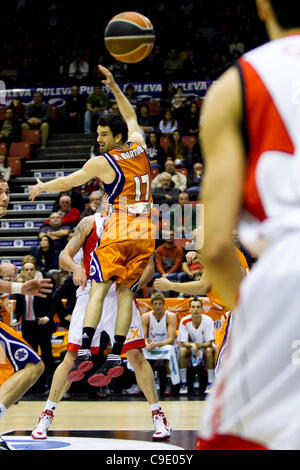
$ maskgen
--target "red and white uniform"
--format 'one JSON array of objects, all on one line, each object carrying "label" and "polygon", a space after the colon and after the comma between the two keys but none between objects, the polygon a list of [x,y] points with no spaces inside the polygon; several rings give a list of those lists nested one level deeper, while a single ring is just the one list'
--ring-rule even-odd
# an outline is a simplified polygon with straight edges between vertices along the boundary
[{"label": "red and white uniform", "polygon": [[[93,228],[82,248],[83,256],[83,263],[88,279],[87,287],[83,289],[79,287],[76,292],[77,297],[76,304],[73,311],[68,336],[68,350],[76,352],[81,348],[82,331],[85,313],[89,300],[91,281],[89,277],[91,254],[94,250],[105,223],[105,219],[102,214],[95,213],[94,217],[95,219]],[[101,332],[105,330],[109,336],[112,344],[114,340],[115,325],[117,316],[117,295],[115,282],[113,283],[105,298],[103,306],[102,316],[93,338],[91,348],[92,353],[96,354],[98,352]],[[140,311],[135,300],[133,302],[133,312],[131,325],[123,347],[122,354],[131,349],[138,348],[143,348],[145,345],[141,323]]]},{"label": "red and white uniform", "polygon": [[194,323],[191,314],[184,317],[181,321],[178,330],[177,342],[197,342],[204,343],[215,340],[215,329],[213,320],[209,316],[202,314],[202,318],[200,323],[197,328]]},{"label": "red and white uniform", "polygon": [[299,151],[300,123],[300,35],[291,35],[271,42],[244,55],[239,62],[244,93],[245,133],[248,142],[247,163],[244,192],[244,209],[240,224],[240,238],[242,243],[252,251],[256,252],[259,258],[241,284],[238,307],[233,315],[233,325],[225,360],[216,377],[213,392],[208,399],[201,424],[199,448],[215,448],[226,444],[227,448],[300,449],[300,418],[297,411],[300,405],[300,369],[295,355],[299,337],[300,273],[300,258],[297,254],[300,246],[300,155]]}]

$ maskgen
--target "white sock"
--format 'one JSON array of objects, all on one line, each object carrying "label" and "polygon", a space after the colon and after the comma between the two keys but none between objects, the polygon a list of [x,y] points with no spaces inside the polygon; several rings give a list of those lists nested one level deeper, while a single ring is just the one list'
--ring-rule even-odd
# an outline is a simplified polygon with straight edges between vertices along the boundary
[{"label": "white sock", "polygon": [[43,411],[48,410],[52,410],[50,411],[54,412],[58,404],[59,403],[54,402],[50,400],[47,400],[45,407]]},{"label": "white sock", "polygon": [[207,370],[208,376],[208,382],[212,383],[214,380],[214,369],[209,369]]},{"label": "white sock", "polygon": [[107,361],[114,361],[119,360],[122,358],[118,355],[112,354],[108,354],[107,357]]},{"label": "white sock", "polygon": [[159,402],[158,403],[152,404],[150,406],[152,412],[155,411],[160,410],[161,408],[161,406]]},{"label": "white sock", "polygon": [[180,375],[181,383],[185,383],[186,385],[187,381],[187,369],[185,368],[180,368]]},{"label": "white sock", "polygon": [[1,402],[0,405],[0,419],[3,417],[7,409]]}]

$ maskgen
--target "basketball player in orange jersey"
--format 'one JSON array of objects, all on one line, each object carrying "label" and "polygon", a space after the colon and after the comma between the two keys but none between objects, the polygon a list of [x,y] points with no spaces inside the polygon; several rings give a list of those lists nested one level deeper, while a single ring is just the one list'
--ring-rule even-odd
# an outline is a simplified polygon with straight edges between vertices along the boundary
[{"label": "basketball player in orange jersey", "polygon": [[[67,271],[73,272],[73,280],[75,285],[79,286],[76,292],[77,300],[72,315],[68,336],[68,350],[66,356],[55,372],[51,386],[49,397],[36,425],[32,433],[34,439],[47,439],[47,431],[53,419],[55,410],[64,393],[68,390],[71,384],[67,377],[73,367],[77,352],[81,345],[81,334],[85,310],[88,303],[91,283],[89,277],[90,258],[98,241],[99,233],[103,227],[105,219],[102,214],[97,213],[93,216],[84,217],[74,230],[74,235],[60,255],[60,266]],[[143,392],[152,412],[152,417],[155,428],[155,432],[152,437],[155,440],[164,440],[170,438],[171,429],[161,408],[158,398],[152,368],[144,356],[142,350],[145,346],[141,321],[141,315],[134,299],[132,320],[122,353],[127,355],[128,360],[135,372],[138,385]],[[112,285],[104,300],[102,317],[92,341],[91,348],[92,352],[102,358],[108,342],[113,340],[114,326],[117,314],[117,307],[116,303],[117,297],[115,285]],[[154,264],[151,257],[139,281],[139,290],[153,278],[154,270]],[[106,342],[102,343],[102,333],[107,337]]]},{"label": "basketball player in orange jersey", "polygon": [[132,319],[132,299],[140,277],[155,247],[155,240],[151,233],[150,212],[152,205],[150,163],[146,153],[144,140],[133,107],[117,85],[111,72],[103,66],[99,66],[99,70],[105,77],[104,84],[110,88],[116,99],[121,115],[109,113],[99,118],[97,130],[100,150],[103,155],[90,160],[79,170],[67,176],[43,183],[39,180],[36,185],[29,187],[31,201],[43,191],[63,191],[83,184],[96,176],[103,180],[108,206],[108,217],[96,250],[92,257],[90,275],[93,280],[90,296],[90,301],[87,308],[84,322],[82,348],[79,352],[74,368],[79,373],[92,367],[89,350],[96,327],[100,321],[104,299],[113,282],[118,284],[118,312],[113,349],[106,362],[96,374],[100,387],[103,380],[107,383],[107,376],[111,378],[122,372],[120,355]]},{"label": "basketball player in orange jersey", "polygon": [[[11,405],[20,399],[33,384],[37,381],[44,371],[44,365],[37,353],[28,345],[16,331],[0,321],[0,420]],[[18,293],[26,295],[33,295],[45,297],[47,293],[51,292],[52,285],[49,279],[37,280],[32,280],[22,283],[8,281],[0,279],[0,292],[9,294]],[[9,191],[7,183],[0,175],[0,218],[5,216],[9,202]],[[0,273],[3,277],[14,279],[17,273],[16,266],[5,264],[0,265]],[[0,450],[10,450],[10,446],[0,437]]]},{"label": "basketball player in orange jersey", "polygon": [[[300,382],[298,346],[299,339],[300,265],[299,251],[300,237],[300,196],[299,185],[300,163],[300,109],[299,105],[300,47],[300,0],[256,0],[259,18],[264,22],[271,41],[243,55],[234,67],[229,68],[208,92],[203,109],[200,131],[206,169],[202,189],[202,201],[205,213],[203,260],[208,277],[219,295],[233,312],[233,324],[225,359],[203,410],[198,445],[198,449],[243,449],[300,450],[300,417],[298,411],[300,404]],[[231,235],[232,229],[238,225],[240,241],[248,250],[258,256],[258,260],[243,281],[238,261],[235,255]]]}]

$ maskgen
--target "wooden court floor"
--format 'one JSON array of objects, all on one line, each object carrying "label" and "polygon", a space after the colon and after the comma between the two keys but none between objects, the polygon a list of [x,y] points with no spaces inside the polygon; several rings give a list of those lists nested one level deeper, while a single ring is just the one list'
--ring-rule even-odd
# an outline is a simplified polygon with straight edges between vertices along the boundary
[{"label": "wooden court floor", "polygon": [[[69,401],[63,400],[57,407],[48,435],[53,436],[103,437],[113,439],[133,439],[152,442],[153,426],[149,404],[142,398],[128,398],[119,400],[112,397],[108,399],[81,401]],[[178,398],[161,400],[162,407],[173,430],[171,438],[168,443],[182,448],[186,450],[194,450],[197,432],[200,426],[201,413],[205,402],[201,399]],[[0,433],[11,431],[8,435],[21,436],[29,436],[45,404],[45,400],[41,401],[25,399],[10,407],[0,422]]]}]

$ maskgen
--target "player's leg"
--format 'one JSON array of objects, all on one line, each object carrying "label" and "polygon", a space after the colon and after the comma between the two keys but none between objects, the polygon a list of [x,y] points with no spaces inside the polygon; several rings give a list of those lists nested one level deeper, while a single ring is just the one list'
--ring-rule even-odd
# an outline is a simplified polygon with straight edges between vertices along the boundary
[{"label": "player's leg", "polygon": [[187,378],[187,369],[189,352],[188,348],[187,348],[183,346],[180,348],[179,355],[179,369],[180,375],[181,385],[180,392],[179,390],[180,395],[185,395],[188,393]]},{"label": "player's leg", "polygon": [[35,363],[27,363],[23,369],[19,370],[12,375],[1,385],[0,390],[0,419],[4,414],[6,410],[14,403],[20,399],[39,378],[44,371],[44,365],[42,361]]},{"label": "player's leg", "polygon": [[170,438],[171,432],[171,428],[162,410],[159,402],[152,368],[149,363],[145,358],[141,350],[142,349],[135,348],[127,351],[127,358],[134,370],[139,388],[141,389],[145,396],[145,397],[149,404],[152,412],[152,417],[155,427],[155,432],[152,439],[161,440]]},{"label": "player's leg", "polygon": [[211,347],[206,347],[205,350],[205,360],[208,376],[208,384],[206,389],[206,393],[209,393],[212,385],[214,381],[215,371],[215,362],[214,349]]},{"label": "player's leg", "polygon": [[54,412],[58,404],[71,385],[71,382],[67,380],[67,376],[70,371],[74,365],[75,357],[76,359],[76,353],[68,350],[63,360],[56,369],[52,381],[49,396],[44,408],[38,420],[37,424],[33,430],[31,436],[35,439],[47,439],[47,432],[52,421],[54,416]]}]

